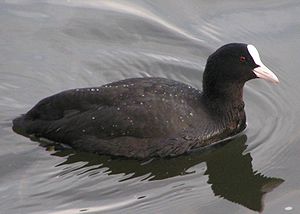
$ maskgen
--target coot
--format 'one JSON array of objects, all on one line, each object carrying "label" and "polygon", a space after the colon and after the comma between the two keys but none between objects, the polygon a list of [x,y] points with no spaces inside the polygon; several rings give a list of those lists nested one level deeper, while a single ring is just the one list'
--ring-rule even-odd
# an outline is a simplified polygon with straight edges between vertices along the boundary
[{"label": "coot", "polygon": [[162,157],[179,155],[194,149],[203,147],[241,132],[246,126],[246,119],[243,98],[243,87],[246,81],[256,78],[261,78],[277,83],[279,79],[261,61],[257,49],[252,45],[240,43],[232,43],[223,46],[209,56],[203,76],[203,92],[186,84],[165,78],[137,78],[127,79],[92,88],[83,88],[64,91],[46,98],[37,103],[31,110],[13,121],[13,129],[17,132],[26,136],[33,135],[37,137],[42,137],[69,145],[78,150],[121,156],[140,158],[156,156]]}]

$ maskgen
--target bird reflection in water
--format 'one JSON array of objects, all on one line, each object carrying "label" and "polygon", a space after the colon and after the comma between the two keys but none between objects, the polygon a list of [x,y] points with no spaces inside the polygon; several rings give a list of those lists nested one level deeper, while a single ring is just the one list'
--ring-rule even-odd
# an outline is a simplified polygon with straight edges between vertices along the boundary
[{"label": "bird reflection in water", "polygon": [[[55,151],[53,155],[67,158],[64,162],[58,165],[67,165],[78,162],[83,162],[87,163],[79,169],[86,168],[88,169],[83,173],[90,173],[94,171],[99,173],[99,169],[106,169],[104,173],[111,174],[117,174],[121,173],[125,174],[123,181],[131,178],[149,174],[148,180],[160,180],[196,172],[189,169],[198,164],[205,162],[207,167],[204,174],[209,176],[207,183],[210,184],[215,195],[248,208],[255,211],[263,211],[263,196],[274,189],[281,184],[284,180],[279,178],[267,177],[258,172],[253,170],[252,163],[252,158],[250,153],[243,153],[247,147],[246,143],[247,139],[246,135],[242,135],[233,139],[225,141],[209,148],[186,155],[180,156],[175,158],[163,159],[152,159],[148,161],[112,157],[87,153],[81,153],[70,150],[65,150]],[[72,170],[78,170],[78,168]]]}]

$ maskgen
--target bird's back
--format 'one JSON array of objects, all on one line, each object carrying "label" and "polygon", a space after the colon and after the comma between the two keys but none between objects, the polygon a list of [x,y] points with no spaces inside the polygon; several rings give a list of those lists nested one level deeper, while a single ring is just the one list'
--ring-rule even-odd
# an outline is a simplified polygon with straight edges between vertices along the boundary
[{"label": "bird's back", "polygon": [[[212,119],[205,109],[201,100],[201,92],[188,85],[175,81],[162,78],[135,78],[116,82],[99,87],[93,88],[84,88],[65,91],[42,100],[26,114],[14,121],[15,130],[23,130],[23,133],[30,134],[34,134],[41,137],[46,137],[51,140],[77,145],[75,141],[86,139],[87,144],[94,145],[102,141],[106,146],[113,145],[113,141],[120,141],[117,146],[122,148],[122,140],[124,145],[129,144],[124,147],[138,147],[137,144],[149,144],[157,150],[161,150],[157,148],[167,145],[163,142],[174,141],[190,140],[202,137],[209,129],[202,128],[212,123]],[[91,146],[84,145],[92,150]]]}]

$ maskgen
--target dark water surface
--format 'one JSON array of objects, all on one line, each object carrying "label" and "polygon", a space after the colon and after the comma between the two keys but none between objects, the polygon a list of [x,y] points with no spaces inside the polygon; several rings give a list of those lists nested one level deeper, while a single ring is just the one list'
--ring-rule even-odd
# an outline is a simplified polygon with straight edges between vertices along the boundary
[{"label": "dark water surface", "polygon": [[[55,214],[78,213],[159,213],[250,214],[259,211],[263,213],[300,213],[300,83],[300,1],[258,0],[245,3],[235,0],[226,1],[172,0],[157,1],[51,0],[45,1],[23,0],[0,0],[0,187],[0,213],[51,213]],[[248,128],[237,138],[209,150],[175,158],[140,161],[76,152],[72,150],[58,150],[15,134],[11,129],[11,120],[28,110],[42,98],[66,89],[95,86],[129,77],[158,76],[179,80],[201,89],[202,74],[207,57],[218,47],[228,42],[243,42],[254,44],[260,52],[263,62],[277,74],[281,82],[278,86],[258,79],[247,83],[244,91]]]}]

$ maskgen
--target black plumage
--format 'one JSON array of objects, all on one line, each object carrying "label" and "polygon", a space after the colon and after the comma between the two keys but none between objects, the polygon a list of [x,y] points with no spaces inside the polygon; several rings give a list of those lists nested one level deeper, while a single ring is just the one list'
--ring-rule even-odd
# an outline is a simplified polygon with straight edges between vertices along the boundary
[{"label": "black plumage", "polygon": [[28,112],[13,121],[13,127],[15,131],[24,135],[34,135],[70,145],[76,149],[104,154],[141,158],[156,156],[174,156],[182,154],[196,148],[203,147],[238,133],[246,127],[246,118],[244,110],[243,93],[243,87],[246,81],[258,77],[254,70],[259,66],[249,51],[248,45],[239,43],[234,43],[223,46],[208,58],[203,78],[203,92],[183,83],[163,78],[133,78],[111,83],[100,87],[68,90],[43,99]]}]

